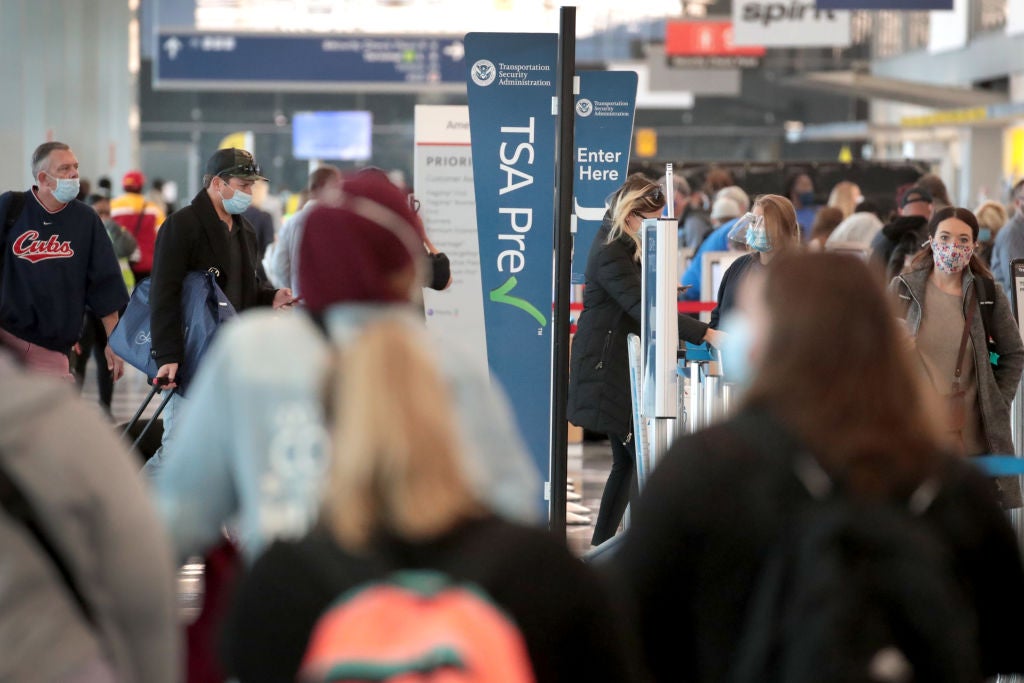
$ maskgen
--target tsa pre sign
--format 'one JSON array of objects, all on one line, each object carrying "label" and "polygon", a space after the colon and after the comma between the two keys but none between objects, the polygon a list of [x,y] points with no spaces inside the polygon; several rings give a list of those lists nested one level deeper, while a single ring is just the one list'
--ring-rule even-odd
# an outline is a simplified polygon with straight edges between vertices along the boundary
[{"label": "tsa pre sign", "polygon": [[574,204],[573,208],[575,229],[572,269],[572,282],[578,284],[584,282],[584,272],[591,244],[599,229],[606,209],[605,199],[622,185],[627,174],[637,88],[637,73],[632,71],[586,71],[577,76],[579,85],[575,106]]},{"label": "tsa pre sign", "polygon": [[467,89],[488,360],[492,376],[499,380],[507,391],[522,432],[540,473],[548,474],[550,463],[551,367],[551,335],[556,118],[551,107],[556,91],[557,34],[469,33],[466,38]]}]

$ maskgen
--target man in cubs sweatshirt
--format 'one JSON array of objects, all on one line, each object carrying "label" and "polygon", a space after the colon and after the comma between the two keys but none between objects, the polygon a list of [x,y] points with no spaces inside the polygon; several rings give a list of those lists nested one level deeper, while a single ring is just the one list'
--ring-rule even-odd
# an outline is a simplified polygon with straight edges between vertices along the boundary
[{"label": "man in cubs sweatshirt", "polygon": [[[0,336],[28,368],[70,380],[68,353],[79,337],[86,307],[102,320],[108,336],[117,323],[120,310],[127,304],[128,295],[113,248],[98,214],[76,198],[79,188],[78,160],[67,144],[48,141],[37,148],[32,156],[32,170],[36,184],[24,193],[7,192],[0,196]],[[107,347],[107,362],[115,380],[123,374],[123,362]]]}]

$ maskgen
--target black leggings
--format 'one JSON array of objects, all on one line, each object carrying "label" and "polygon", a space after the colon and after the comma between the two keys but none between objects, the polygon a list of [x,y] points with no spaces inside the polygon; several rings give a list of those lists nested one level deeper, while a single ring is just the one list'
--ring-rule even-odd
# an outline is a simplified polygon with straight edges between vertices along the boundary
[{"label": "black leggings", "polygon": [[608,436],[612,448],[613,464],[602,497],[592,539],[592,545],[598,545],[615,535],[628,503],[637,496],[638,490],[635,462],[636,456],[633,435],[625,436],[610,434]]}]

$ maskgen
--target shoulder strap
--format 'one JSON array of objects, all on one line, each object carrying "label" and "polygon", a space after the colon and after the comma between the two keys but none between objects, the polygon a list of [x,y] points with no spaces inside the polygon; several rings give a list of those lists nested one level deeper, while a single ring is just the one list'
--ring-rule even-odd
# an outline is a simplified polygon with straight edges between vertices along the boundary
[{"label": "shoulder strap", "polygon": [[968,291],[965,322],[958,353],[953,382],[953,389],[954,393],[959,390],[961,376],[964,357],[976,306],[974,304],[975,298],[973,288]]},{"label": "shoulder strap", "polygon": [[996,296],[994,280],[980,275],[975,275],[975,282],[980,284],[980,294],[979,298],[980,310],[986,341],[991,339],[992,322]]},{"label": "shoulder strap", "polygon": [[138,215],[135,228],[133,235],[137,238],[140,230],[142,222],[144,218],[147,205],[145,199],[142,204],[142,207]]},{"label": "shoulder strap", "polygon": [[63,559],[56,546],[48,536],[29,502],[19,488],[9,476],[4,468],[0,466],[0,504],[10,517],[23,525],[31,534],[39,546],[46,554],[55,568],[86,621],[92,626],[96,625],[94,613],[80,589],[71,570]]}]

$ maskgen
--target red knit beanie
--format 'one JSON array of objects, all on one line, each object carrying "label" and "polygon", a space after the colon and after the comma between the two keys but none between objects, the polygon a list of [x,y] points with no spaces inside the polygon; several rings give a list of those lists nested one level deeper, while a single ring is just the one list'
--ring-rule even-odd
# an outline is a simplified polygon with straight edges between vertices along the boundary
[{"label": "red knit beanie", "polygon": [[305,305],[312,313],[320,312],[332,304],[346,302],[404,302],[409,298],[393,289],[392,276],[411,266],[417,267],[424,254],[422,221],[410,207],[405,195],[378,169],[367,169],[344,181],[340,203],[316,207],[307,218],[300,248],[299,283]]}]

